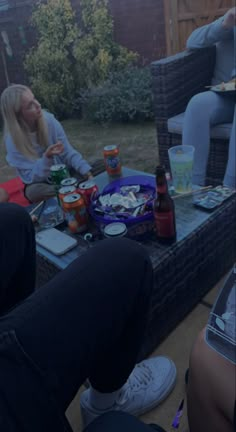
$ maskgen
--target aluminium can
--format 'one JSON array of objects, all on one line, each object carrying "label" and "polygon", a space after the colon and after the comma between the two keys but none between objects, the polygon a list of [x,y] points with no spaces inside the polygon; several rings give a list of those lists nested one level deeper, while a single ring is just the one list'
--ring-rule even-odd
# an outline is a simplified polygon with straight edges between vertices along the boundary
[{"label": "aluminium can", "polygon": [[88,215],[85,203],[81,195],[77,193],[66,195],[63,199],[63,209],[65,213],[65,218],[68,224],[69,230],[73,233],[78,233],[82,232],[86,230],[88,225]]},{"label": "aluminium can", "polygon": [[64,186],[60,188],[58,192],[58,195],[61,206],[63,209],[63,198],[68,195],[71,194],[76,193],[76,188],[73,186]]},{"label": "aluminium can", "polygon": [[112,177],[119,177],[121,174],[121,165],[119,153],[119,149],[117,145],[109,145],[104,147],[104,159],[106,170],[109,176]]},{"label": "aluminium can", "polygon": [[105,227],[103,232],[105,237],[110,238],[124,237],[127,233],[127,228],[125,224],[123,223],[118,222],[114,222],[107,225]]},{"label": "aluminium can", "polygon": [[68,177],[70,178],[66,178],[61,181],[61,185],[62,187],[67,186],[75,186],[73,187],[77,188],[78,180],[74,177]]},{"label": "aluminium can", "polygon": [[50,173],[53,184],[57,186],[60,186],[62,180],[69,177],[68,169],[67,168],[65,164],[55,164],[57,165],[52,165],[50,169]]},{"label": "aluminium can", "polygon": [[89,208],[91,202],[93,198],[97,195],[98,191],[98,188],[93,179],[82,182],[82,183],[79,184],[78,189],[78,191],[83,197],[86,207]]}]

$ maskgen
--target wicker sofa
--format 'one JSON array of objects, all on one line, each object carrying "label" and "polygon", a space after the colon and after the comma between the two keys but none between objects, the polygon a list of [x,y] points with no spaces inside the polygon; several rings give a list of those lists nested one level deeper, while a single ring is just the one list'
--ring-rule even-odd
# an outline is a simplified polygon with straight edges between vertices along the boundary
[{"label": "wicker sofa", "polygon": [[[154,105],[154,112],[156,124],[160,163],[165,165],[169,170],[168,148],[182,143],[182,128],[185,109],[191,97],[198,93],[206,90],[205,86],[210,85],[213,74],[215,59],[215,47],[211,47],[192,51],[185,51],[178,54],[152,63],[151,68],[153,85]],[[228,155],[228,143],[232,125],[227,123],[227,124],[218,125],[211,129],[211,142],[207,170],[206,183],[216,185],[221,183],[224,176]]]}]

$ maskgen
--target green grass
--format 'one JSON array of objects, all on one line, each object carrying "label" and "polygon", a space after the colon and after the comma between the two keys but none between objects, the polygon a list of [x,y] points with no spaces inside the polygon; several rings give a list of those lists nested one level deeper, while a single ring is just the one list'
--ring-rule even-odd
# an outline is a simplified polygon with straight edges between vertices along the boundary
[{"label": "green grass", "polygon": [[[114,124],[107,126],[98,125],[80,120],[72,119],[74,120],[66,120],[62,122],[64,128],[71,144],[82,153],[85,159],[94,158],[103,158],[103,146],[111,144],[116,144],[120,146],[120,152],[122,164],[131,168],[138,169],[148,172],[153,173],[156,165],[158,164],[158,153],[156,139],[156,131],[154,122],[149,122],[133,124]],[[5,156],[5,152],[2,144],[0,150],[0,167],[6,166]],[[1,169],[0,180],[4,182],[4,170]],[[0,139],[2,143],[2,134],[0,130]]]},{"label": "green grass", "polygon": [[123,165],[153,173],[158,161],[158,154],[156,136],[156,131],[154,122],[149,122],[133,124],[113,124],[106,127],[92,123],[88,123],[80,120],[65,120],[63,124],[71,144],[81,152],[85,158],[96,157],[96,158],[103,157],[103,148],[105,145],[116,144],[120,146],[120,153]]}]

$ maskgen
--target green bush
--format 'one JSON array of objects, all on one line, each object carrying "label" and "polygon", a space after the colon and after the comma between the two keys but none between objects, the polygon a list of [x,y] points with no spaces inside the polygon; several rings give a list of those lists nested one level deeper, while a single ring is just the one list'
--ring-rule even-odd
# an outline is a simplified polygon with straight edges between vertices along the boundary
[{"label": "green bush", "polygon": [[133,121],[149,119],[153,118],[152,101],[151,76],[149,68],[143,68],[131,67],[121,72],[114,72],[104,84],[92,89],[84,90],[81,94],[82,109],[84,117],[96,122],[103,123],[108,123],[112,121]]},{"label": "green bush", "polygon": [[59,116],[70,116],[74,109],[74,100],[77,93],[75,63],[72,54],[72,48],[78,34],[78,29],[75,23],[74,13],[69,0],[48,0],[47,3],[39,3],[32,15],[32,22],[38,32],[38,44],[30,50],[25,59],[25,66],[26,70],[29,74],[29,78],[32,89],[45,107]]},{"label": "green bush", "polygon": [[108,0],[80,0],[81,18],[79,25],[76,21],[70,0],[48,0],[44,2],[38,2],[32,16],[32,23],[37,30],[38,34],[37,46],[32,48],[26,56],[25,65],[32,89],[44,107],[62,117],[71,116],[74,112],[80,110],[78,103],[78,98],[81,88],[88,88],[96,86],[106,80],[111,72],[122,70],[136,60],[137,55],[116,43],[113,38],[113,22],[108,9]]},{"label": "green bush", "polygon": [[121,70],[135,62],[138,55],[130,51],[115,42],[113,36],[113,21],[108,9],[108,0],[80,0],[82,17],[81,32],[77,42],[74,46],[74,55],[77,61],[76,63],[77,75],[80,84],[80,88],[88,88],[99,85],[107,79],[110,73]]}]

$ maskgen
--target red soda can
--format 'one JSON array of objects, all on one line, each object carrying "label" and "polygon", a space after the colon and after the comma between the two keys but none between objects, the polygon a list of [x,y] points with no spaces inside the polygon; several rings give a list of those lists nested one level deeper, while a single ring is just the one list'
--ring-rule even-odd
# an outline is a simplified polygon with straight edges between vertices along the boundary
[{"label": "red soda can", "polygon": [[87,229],[88,221],[88,215],[86,207],[83,199],[80,194],[74,193],[76,194],[69,194],[63,198],[63,209],[65,213],[65,218],[68,224],[69,230],[73,233],[79,233],[84,231]]},{"label": "red soda can", "polygon": [[110,177],[117,177],[121,175],[121,164],[119,154],[119,149],[117,145],[109,145],[104,147],[104,159],[107,172]]},{"label": "red soda can", "polygon": [[78,189],[78,194],[79,192],[82,196],[84,200],[85,204],[87,208],[90,206],[91,200],[95,197],[98,192],[98,188],[93,179],[90,179],[79,184]]}]

